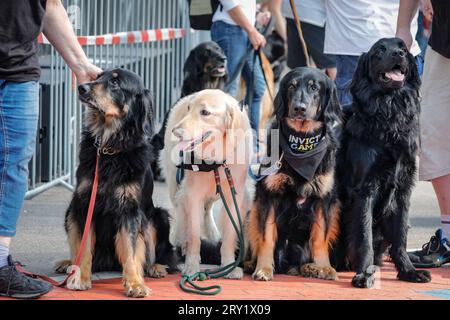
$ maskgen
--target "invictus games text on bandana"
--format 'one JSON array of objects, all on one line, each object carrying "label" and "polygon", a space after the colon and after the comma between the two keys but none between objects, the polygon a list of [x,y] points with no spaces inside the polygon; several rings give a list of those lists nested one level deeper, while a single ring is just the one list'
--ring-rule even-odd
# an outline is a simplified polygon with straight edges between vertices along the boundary
[{"label": "invictus games text on bandana", "polygon": [[313,150],[319,143],[322,137],[322,133],[312,136],[309,137],[305,136],[298,136],[291,134],[289,134],[288,140],[290,147],[294,152],[298,153],[302,153]]}]

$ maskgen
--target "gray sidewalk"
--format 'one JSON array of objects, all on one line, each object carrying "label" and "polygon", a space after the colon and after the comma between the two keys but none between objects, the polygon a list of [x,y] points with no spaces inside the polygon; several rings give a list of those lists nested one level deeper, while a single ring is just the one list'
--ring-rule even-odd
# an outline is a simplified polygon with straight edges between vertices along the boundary
[{"label": "gray sidewalk", "polygon": [[[17,235],[13,242],[12,249],[14,259],[26,264],[27,269],[41,273],[52,274],[53,265],[57,261],[69,258],[69,252],[63,225],[65,212],[72,194],[67,190],[60,187],[56,187],[30,200],[26,200],[23,212],[20,218]],[[414,190],[410,213],[410,221],[412,228],[409,232],[408,248],[419,248],[433,234],[440,221],[437,202],[430,183],[419,182]],[[169,204],[167,191],[164,184],[156,183],[154,200],[157,205],[168,208]]]}]

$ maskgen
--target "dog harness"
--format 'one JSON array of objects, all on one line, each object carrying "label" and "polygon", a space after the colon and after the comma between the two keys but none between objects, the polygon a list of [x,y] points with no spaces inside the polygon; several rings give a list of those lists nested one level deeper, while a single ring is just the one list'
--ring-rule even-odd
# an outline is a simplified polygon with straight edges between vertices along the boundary
[{"label": "dog harness", "polygon": [[182,150],[179,152],[180,162],[177,166],[176,180],[178,185],[181,183],[184,177],[184,171],[189,170],[195,172],[210,172],[217,169],[225,164],[225,162],[220,163],[207,161],[198,159],[194,157],[194,152],[189,152],[186,156]]}]

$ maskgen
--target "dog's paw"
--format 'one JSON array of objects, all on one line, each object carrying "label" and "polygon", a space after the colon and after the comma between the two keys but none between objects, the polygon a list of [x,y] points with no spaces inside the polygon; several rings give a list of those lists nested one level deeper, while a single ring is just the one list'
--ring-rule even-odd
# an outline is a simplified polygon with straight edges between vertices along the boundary
[{"label": "dog's paw", "polygon": [[148,270],[148,276],[154,278],[163,278],[167,276],[167,271],[166,266],[159,264],[153,264]]},{"label": "dog's paw", "polygon": [[243,276],[243,269],[239,267],[235,267],[232,272],[231,272],[223,277],[225,278],[230,279],[241,279]]},{"label": "dog's paw", "polygon": [[375,282],[375,275],[372,273],[361,273],[355,275],[352,280],[352,285],[357,288],[371,288],[374,286]]},{"label": "dog's paw", "polygon": [[255,269],[255,265],[253,261],[252,260],[248,260],[243,263],[243,269],[244,273],[251,274],[253,273]]},{"label": "dog's paw", "polygon": [[426,283],[431,281],[431,275],[429,271],[425,270],[410,270],[412,271],[404,272],[399,272],[397,276],[398,279],[404,281],[420,283]]},{"label": "dog's paw", "polygon": [[136,298],[140,298],[145,297],[149,295],[151,291],[145,284],[141,283],[135,283],[125,282],[125,295],[128,297]]},{"label": "dog's paw", "polygon": [[300,274],[299,268],[297,267],[290,267],[287,272],[287,275],[295,276],[299,276]]},{"label": "dog's paw", "polygon": [[92,284],[90,279],[82,279],[79,272],[75,272],[68,280],[66,286],[69,290],[85,291],[86,290],[91,289],[92,285]]},{"label": "dog's paw", "polygon": [[336,280],[337,278],[337,273],[335,269],[330,266],[326,266],[322,267],[314,263],[309,263],[300,267],[300,275],[304,277],[316,278],[320,279],[329,280]]},{"label": "dog's paw", "polygon": [[195,264],[193,263],[190,264],[186,263],[183,268],[182,271],[182,275],[185,276],[189,276],[194,274],[200,272],[200,264],[198,263]]},{"label": "dog's paw", "polygon": [[68,273],[68,270],[71,265],[72,265],[72,261],[70,260],[61,260],[63,261],[56,262],[54,266],[54,271],[58,273],[62,273],[63,274]]},{"label": "dog's paw", "polygon": [[273,268],[271,267],[266,267],[264,268],[256,269],[252,276],[254,280],[265,281],[269,281],[273,279]]}]

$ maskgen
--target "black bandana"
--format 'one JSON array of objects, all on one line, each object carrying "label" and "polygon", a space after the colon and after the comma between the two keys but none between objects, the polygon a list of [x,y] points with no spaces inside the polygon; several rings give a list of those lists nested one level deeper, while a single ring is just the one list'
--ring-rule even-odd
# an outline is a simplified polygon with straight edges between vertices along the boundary
[{"label": "black bandana", "polygon": [[327,150],[328,142],[324,131],[309,133],[300,133],[292,129],[282,121],[279,139],[280,141],[280,146],[283,152],[283,157],[290,166],[293,169],[301,176],[308,181],[311,181]]}]

